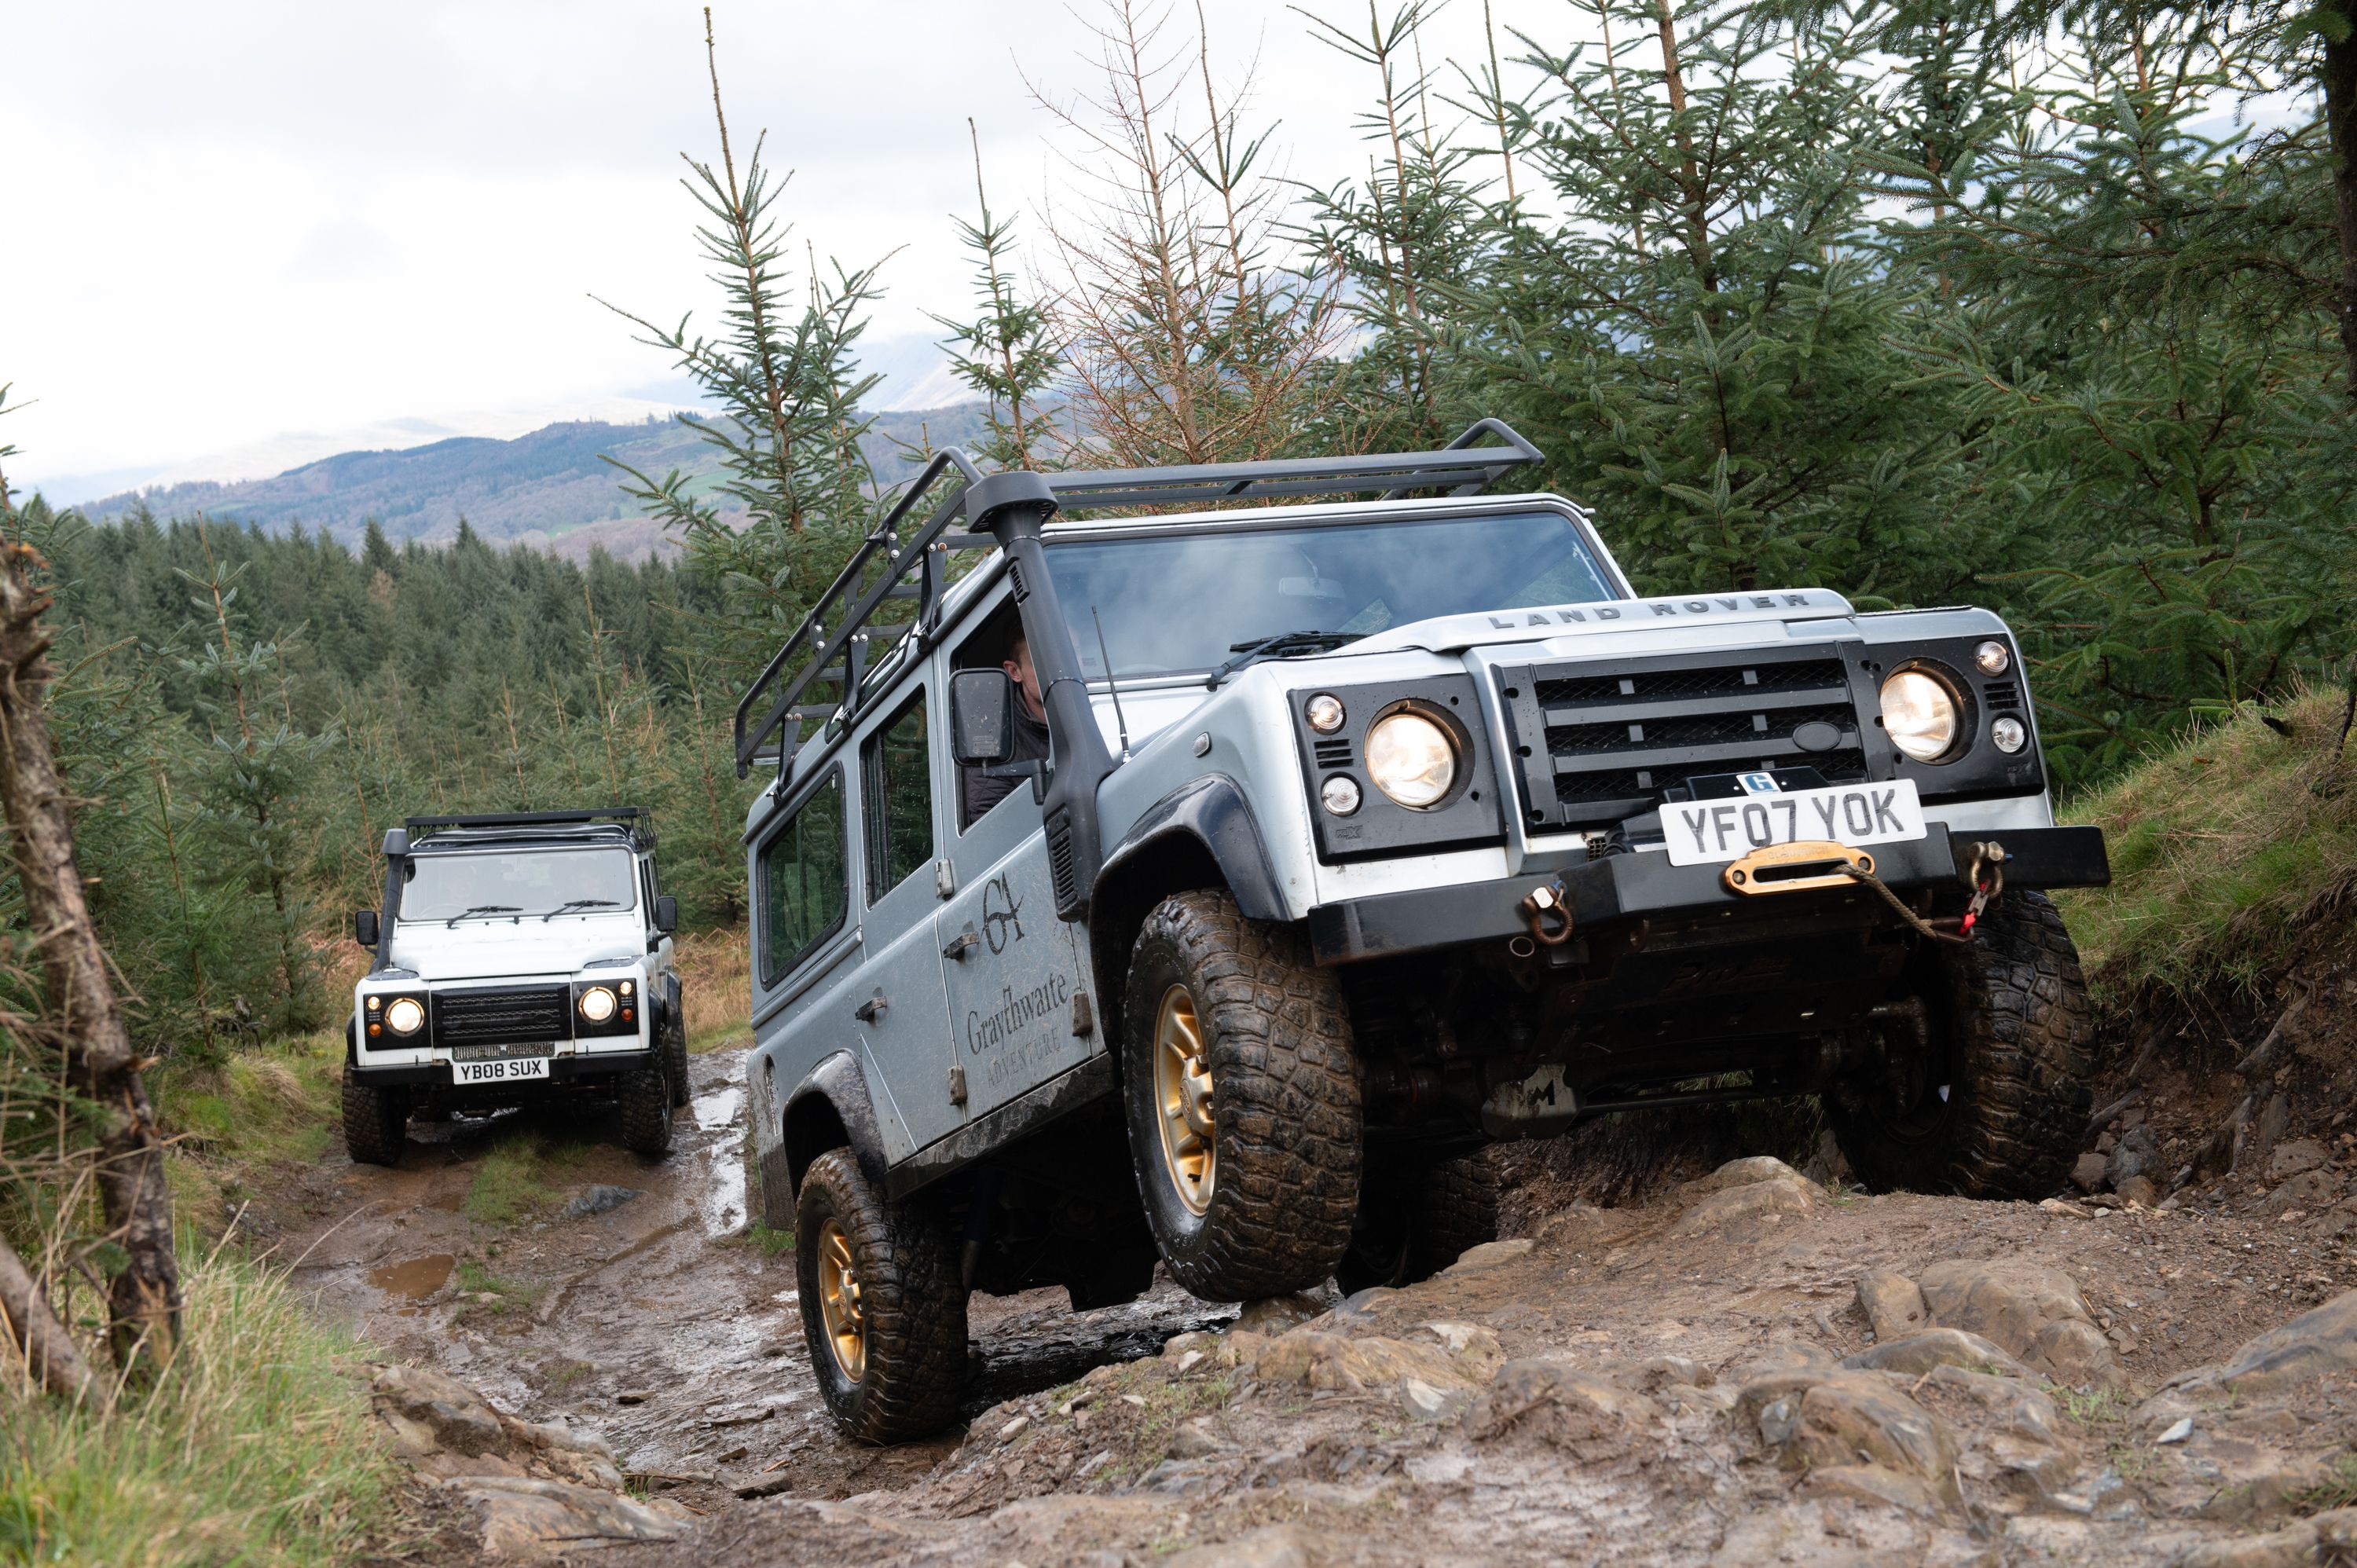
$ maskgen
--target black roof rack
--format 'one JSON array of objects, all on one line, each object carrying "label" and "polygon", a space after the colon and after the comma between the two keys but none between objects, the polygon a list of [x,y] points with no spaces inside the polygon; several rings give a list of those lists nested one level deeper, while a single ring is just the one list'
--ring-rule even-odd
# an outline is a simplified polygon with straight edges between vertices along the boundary
[{"label": "black roof rack", "polygon": [[[804,720],[856,719],[866,699],[862,680],[877,660],[912,630],[928,639],[938,624],[951,552],[994,549],[997,541],[987,533],[951,533],[965,509],[969,490],[986,478],[964,451],[952,446],[936,455],[745,693],[734,711],[734,739],[737,775],[745,778],[756,763],[775,763],[782,776],[791,760]],[[1049,472],[1038,476],[1062,509],[1091,510],[1196,502],[1252,500],[1377,492],[1390,500],[1420,489],[1476,494],[1513,467],[1541,461],[1539,449],[1499,420],[1483,418],[1440,450],[1110,470]],[[881,606],[895,600],[917,601],[911,619],[869,628]],[[820,684],[836,688],[835,700],[807,701]],[[911,533],[901,531],[921,505],[930,507]],[[1504,446],[1475,446],[1483,435],[1496,435]],[[870,651],[871,640],[884,635],[885,648]]]},{"label": "black roof rack", "polygon": [[644,846],[653,844],[651,810],[638,805],[600,809],[423,816],[405,819],[404,829],[411,835],[444,829],[496,830],[506,828],[543,828],[607,824],[626,828],[632,843]]}]

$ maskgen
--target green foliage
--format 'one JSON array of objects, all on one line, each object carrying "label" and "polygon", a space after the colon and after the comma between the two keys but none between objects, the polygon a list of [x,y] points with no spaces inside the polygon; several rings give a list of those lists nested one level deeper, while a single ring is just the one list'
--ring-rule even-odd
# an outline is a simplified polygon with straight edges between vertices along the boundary
[{"label": "green foliage", "polygon": [[0,1560],[28,1563],[104,1563],[124,1568],[233,1563],[264,1568],[348,1560],[387,1545],[396,1524],[398,1470],[359,1375],[360,1347],[343,1333],[314,1322],[282,1272],[261,1268],[223,1249],[188,1269],[185,1348],[152,1389],[134,1391],[107,1412],[33,1400],[15,1401],[0,1434]]}]

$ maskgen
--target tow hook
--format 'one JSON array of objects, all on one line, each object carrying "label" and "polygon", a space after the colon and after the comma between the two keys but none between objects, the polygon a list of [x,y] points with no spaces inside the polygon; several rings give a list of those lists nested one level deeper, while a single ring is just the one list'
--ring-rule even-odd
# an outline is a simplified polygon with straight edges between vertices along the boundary
[{"label": "tow hook", "polygon": [[1573,934],[1574,916],[1560,877],[1532,889],[1517,906],[1534,940],[1544,946],[1559,946],[1568,941]]},{"label": "tow hook", "polygon": [[2008,857],[2000,842],[1989,841],[1975,843],[1968,878],[1975,890],[1959,927],[1959,934],[1968,939],[1988,907],[2001,896],[2004,886],[2004,865]]}]

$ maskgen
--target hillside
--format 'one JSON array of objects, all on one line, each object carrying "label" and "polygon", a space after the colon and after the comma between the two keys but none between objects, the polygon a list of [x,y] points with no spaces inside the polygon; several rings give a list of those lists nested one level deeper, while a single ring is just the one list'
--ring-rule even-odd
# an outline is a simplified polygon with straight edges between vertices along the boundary
[{"label": "hillside", "polygon": [[[597,545],[624,560],[636,561],[670,547],[656,525],[639,516],[605,455],[657,477],[675,467],[705,477],[716,468],[707,447],[677,422],[651,420],[636,425],[578,421],[554,424],[514,439],[459,437],[406,449],[346,452],[263,479],[230,483],[189,482],[110,496],[81,510],[93,520],[119,516],[144,502],[159,518],[207,515],[278,531],[296,522],[350,541],[374,518],[396,542],[415,539],[439,543],[454,538],[461,517],[493,545],[525,544],[582,561]],[[981,428],[980,404],[881,413],[865,446],[878,474],[893,478],[909,470],[901,448],[970,441]]]}]

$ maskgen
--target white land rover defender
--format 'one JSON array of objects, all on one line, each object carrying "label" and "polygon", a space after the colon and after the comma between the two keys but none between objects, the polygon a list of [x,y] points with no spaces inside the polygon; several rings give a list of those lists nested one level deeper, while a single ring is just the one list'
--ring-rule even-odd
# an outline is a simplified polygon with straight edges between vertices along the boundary
[{"label": "white land rover defender", "polygon": [[873,1442],[916,1436],[955,1418],[969,1294],[1062,1285],[1077,1309],[1130,1299],[1157,1268],[1212,1301],[1420,1278],[1495,1232],[1497,1191],[1484,1144],[1554,1133],[1598,1112],[1813,1093],[1854,1168],[1875,1186],[2035,1197],[2065,1179],[2085,1119],[2091,1008],[2072,944],[2045,891],[2108,878],[2101,832],[2054,822],[2019,650],[1998,617],[1972,607],[1865,614],[1823,586],[1639,597],[1584,510],[1556,495],[1482,493],[1537,450],[1488,420],[1442,451],[1092,473],[981,472],[960,452],[940,455],[738,704],[737,765],[778,769],[748,821],[755,968],[748,1105],[769,1224],[796,1232],[802,1317],[821,1391],[845,1432]]},{"label": "white land rover defender", "polygon": [[384,907],[355,912],[354,938],[376,955],[369,973],[355,986],[341,1099],[347,1145],[355,1162],[397,1164],[410,1114],[452,1110],[488,1111],[561,1099],[616,1105],[624,1145],[643,1155],[662,1156],[670,1147],[673,1111],[687,1102],[687,1066],[681,983],[672,961],[676,901],[658,891],[652,832],[643,807],[413,819],[385,835]]}]

